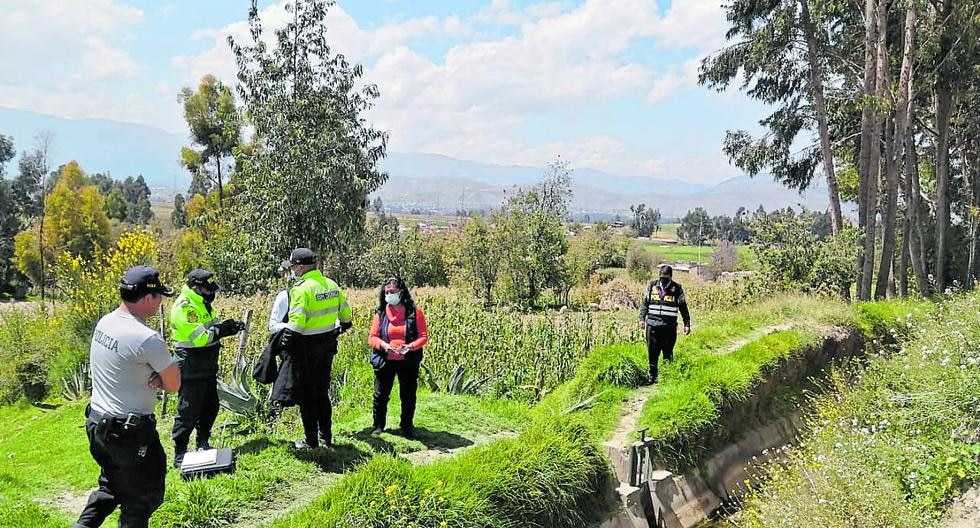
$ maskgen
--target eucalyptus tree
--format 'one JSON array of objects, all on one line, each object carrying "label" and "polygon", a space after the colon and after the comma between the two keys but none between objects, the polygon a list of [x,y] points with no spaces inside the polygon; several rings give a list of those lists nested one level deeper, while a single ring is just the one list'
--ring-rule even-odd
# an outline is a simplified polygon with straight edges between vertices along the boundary
[{"label": "eucalyptus tree", "polygon": [[328,43],[327,11],[334,3],[326,0],[297,0],[284,4],[293,21],[267,35],[254,0],[249,12],[250,43],[228,38],[238,66],[239,94],[244,105],[244,112],[255,133],[255,147],[238,156],[240,193],[235,198],[235,224],[243,229],[249,243],[247,250],[258,255],[257,259],[270,264],[296,246],[308,246],[330,258],[339,260],[349,242],[363,234],[369,193],[378,189],[387,178],[377,165],[386,153],[387,133],[372,128],[363,117],[380,93],[375,85],[362,81],[363,68],[333,51]]},{"label": "eucalyptus tree", "polygon": [[[730,44],[702,62],[699,82],[722,91],[741,78],[741,88],[751,97],[777,107],[775,111],[759,123],[767,129],[762,137],[756,138],[744,130],[728,131],[723,149],[737,166],[753,176],[767,170],[784,185],[802,191],[811,186],[817,166],[822,166],[828,192],[834,232],[841,231],[843,222],[828,115],[825,82],[830,75],[827,49],[832,46],[842,25],[840,21],[846,11],[823,5],[831,2],[804,0],[735,0],[725,6],[730,28],[727,34]],[[818,141],[798,154],[793,151],[800,133],[815,129]]]}]

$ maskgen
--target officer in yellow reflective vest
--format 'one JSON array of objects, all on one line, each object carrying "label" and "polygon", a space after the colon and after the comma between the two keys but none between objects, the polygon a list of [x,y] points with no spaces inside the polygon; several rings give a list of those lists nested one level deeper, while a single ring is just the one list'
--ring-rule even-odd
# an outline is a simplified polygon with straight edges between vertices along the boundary
[{"label": "officer in yellow reflective vest", "polygon": [[196,440],[198,449],[210,449],[210,434],[219,409],[217,386],[218,360],[220,347],[219,339],[237,334],[244,328],[244,324],[230,318],[219,323],[212,305],[219,287],[214,281],[212,272],[196,268],[188,274],[186,282],[170,311],[171,334],[181,374],[181,384],[177,414],[174,421],[172,436],[175,446],[174,466],[179,467],[188,448],[191,432],[196,429],[197,433]]},{"label": "officer in yellow reflective vest", "polygon": [[316,267],[315,253],[307,248],[296,248],[281,266],[291,270],[296,279],[289,291],[289,303],[288,320],[282,340],[284,355],[284,366],[273,388],[273,399],[277,394],[284,395],[279,401],[286,405],[294,403],[299,405],[305,437],[293,444],[298,449],[316,448],[321,440],[327,445],[332,445],[331,423],[332,408],[328,393],[333,356],[337,353],[337,337],[352,326],[352,312],[345,295],[335,282],[325,277]]}]

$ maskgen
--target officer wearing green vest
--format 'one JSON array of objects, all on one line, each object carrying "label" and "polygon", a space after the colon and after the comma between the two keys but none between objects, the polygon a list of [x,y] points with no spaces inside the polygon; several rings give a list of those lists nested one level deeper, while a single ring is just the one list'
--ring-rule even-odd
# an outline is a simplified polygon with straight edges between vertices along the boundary
[{"label": "officer wearing green vest", "polygon": [[299,404],[305,438],[294,443],[296,449],[316,448],[321,440],[327,445],[332,445],[331,421],[332,409],[328,394],[333,357],[337,352],[337,337],[352,326],[352,312],[345,295],[335,282],[325,277],[317,267],[315,253],[306,247],[293,250],[288,260],[282,263],[282,268],[291,270],[295,280],[289,291],[288,321],[282,338],[284,357],[279,377],[273,387],[273,397],[284,405]]},{"label": "officer wearing green vest", "polygon": [[196,429],[196,440],[198,449],[210,449],[210,434],[219,409],[217,389],[217,380],[220,339],[237,334],[244,328],[244,323],[231,319],[218,322],[212,305],[219,287],[213,280],[213,273],[202,269],[194,269],[188,274],[186,282],[171,309],[170,315],[171,333],[180,367],[181,381],[177,414],[174,421],[172,436],[175,446],[174,466],[179,467],[188,448],[191,432]]}]

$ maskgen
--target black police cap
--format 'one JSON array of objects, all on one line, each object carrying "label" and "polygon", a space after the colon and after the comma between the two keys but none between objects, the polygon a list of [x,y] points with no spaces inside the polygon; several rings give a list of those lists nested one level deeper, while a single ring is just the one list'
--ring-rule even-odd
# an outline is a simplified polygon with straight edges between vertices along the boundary
[{"label": "black police cap", "polygon": [[308,248],[296,248],[291,253],[289,260],[290,263],[294,265],[300,264],[301,265],[308,265],[316,263],[316,257],[314,252]]},{"label": "black police cap", "polygon": [[218,284],[213,281],[213,273],[203,269],[194,269],[187,274],[187,284],[190,286],[202,286],[210,290],[217,290],[220,288]]},{"label": "black police cap", "polygon": [[174,296],[174,289],[161,283],[159,276],[159,271],[151,267],[141,265],[130,268],[124,275],[120,283],[120,290],[130,291],[138,293],[155,293],[166,296]]}]

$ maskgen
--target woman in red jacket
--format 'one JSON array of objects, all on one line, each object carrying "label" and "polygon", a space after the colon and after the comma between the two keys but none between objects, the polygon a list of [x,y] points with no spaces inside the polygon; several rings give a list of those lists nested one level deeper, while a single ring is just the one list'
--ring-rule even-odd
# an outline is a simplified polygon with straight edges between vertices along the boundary
[{"label": "woman in red jacket", "polygon": [[372,434],[380,434],[385,428],[387,408],[395,377],[399,379],[399,393],[401,401],[401,434],[407,438],[414,438],[414,416],[419,374],[423,353],[422,347],[428,342],[427,328],[422,310],[416,307],[408,289],[400,277],[394,276],[385,280],[379,291],[379,304],[373,319],[368,344],[374,351],[370,360],[375,372],[375,387],[373,399],[373,425]]}]

